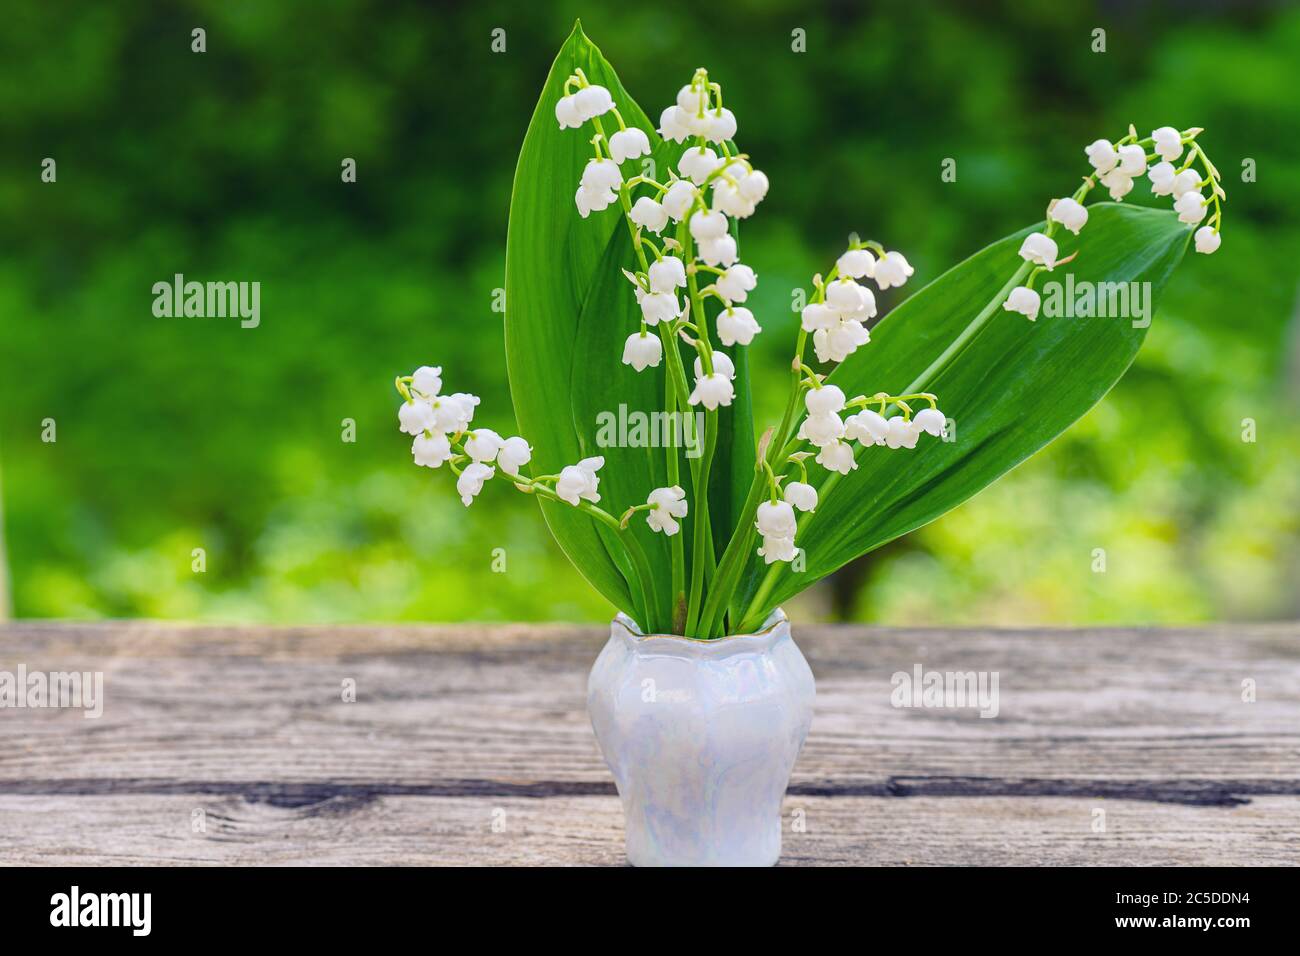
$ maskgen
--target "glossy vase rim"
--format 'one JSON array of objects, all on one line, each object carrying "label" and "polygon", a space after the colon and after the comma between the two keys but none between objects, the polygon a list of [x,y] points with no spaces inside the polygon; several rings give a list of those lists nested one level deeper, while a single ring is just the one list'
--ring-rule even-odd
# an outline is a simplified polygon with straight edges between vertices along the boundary
[{"label": "glossy vase rim", "polygon": [[705,654],[712,650],[724,653],[730,653],[746,650],[761,650],[773,644],[783,633],[788,635],[788,620],[782,609],[776,608],[768,617],[764,623],[757,631],[745,634],[727,635],[719,638],[707,639],[662,633],[644,634],[633,619],[620,611],[612,621],[612,635],[619,635],[630,646],[643,650],[653,649],[663,651],[671,649],[693,655]]}]

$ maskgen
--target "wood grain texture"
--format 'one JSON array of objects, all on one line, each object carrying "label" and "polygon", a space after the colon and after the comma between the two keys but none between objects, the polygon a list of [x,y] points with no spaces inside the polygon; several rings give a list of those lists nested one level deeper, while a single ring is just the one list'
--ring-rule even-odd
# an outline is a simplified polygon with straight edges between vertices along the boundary
[{"label": "wood grain texture", "polygon": [[[584,680],[605,636],[599,629],[552,626],[230,628],[127,622],[76,624],[14,622],[0,627],[0,669],[103,671],[106,704],[99,720],[72,710],[0,710],[0,863],[621,864],[621,808],[586,721]],[[959,631],[795,627],[818,681],[817,715],[786,800],[786,863],[1300,864],[1300,624],[1187,630]],[[999,714],[986,720],[973,709],[894,708],[889,678],[918,664],[928,670],[998,672]],[[356,681],[356,702],[343,702],[342,681]],[[1241,699],[1244,680],[1255,681],[1256,701]],[[1105,833],[1092,831],[1096,810],[1105,810]]]}]

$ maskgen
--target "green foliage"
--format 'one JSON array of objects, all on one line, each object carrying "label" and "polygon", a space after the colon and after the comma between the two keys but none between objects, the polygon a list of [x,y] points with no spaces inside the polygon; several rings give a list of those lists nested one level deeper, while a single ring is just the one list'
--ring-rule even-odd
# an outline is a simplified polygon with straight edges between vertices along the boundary
[{"label": "green foliage", "polygon": [[[662,375],[639,377],[617,362],[622,351],[617,332],[634,324],[635,301],[630,302],[619,269],[631,266],[629,245],[622,240],[622,209],[615,205],[582,221],[574,205],[574,184],[592,150],[582,135],[558,129],[554,111],[567,77],[582,68],[592,82],[606,86],[631,123],[647,129],[649,121],[632,102],[597,49],[576,28],[556,57],[525,137],[515,176],[506,259],[506,348],[514,406],[521,430],[534,447],[533,474],[553,474],[587,456],[605,455],[601,497],[612,500],[615,511],[637,502],[627,482],[650,468],[649,449],[594,448],[595,416],[585,414],[592,407],[609,409],[622,400],[635,407],[655,407],[663,392]],[[615,533],[565,503],[539,502],[554,536],[572,561],[610,602],[632,612],[635,572]],[[631,532],[643,538],[659,583],[667,578],[669,563],[664,540],[634,527]]]},{"label": "green foliage", "polygon": [[[562,558],[527,495],[491,485],[475,508],[463,509],[445,479],[411,465],[388,383],[425,361],[446,366],[449,387],[482,394],[481,423],[514,434],[494,290],[503,286],[509,192],[522,137],[555,51],[578,13],[652,114],[670,101],[689,70],[704,63],[727,87],[744,146],[772,178],[772,192],[744,234],[745,258],[760,274],[751,303],[765,330],[748,354],[759,428],[780,418],[788,375],[792,291],[829,264],[852,228],[908,253],[916,286],[1029,220],[1078,181],[1083,143],[1127,128],[1197,123],[1227,179],[1225,246],[1178,269],[1134,366],[1107,398],[1046,449],[952,513],[842,568],[790,606],[791,616],[913,624],[1165,622],[1295,616],[1300,565],[1295,263],[1300,257],[1300,114],[1293,105],[1300,11],[1282,4],[1186,9],[1127,6],[1104,15],[1073,5],[843,5],[823,9],[774,0],[738,18],[733,7],[545,5],[486,0],[454,14],[414,0],[344,0],[303,9],[275,4],[100,5],[75,12],[45,0],[16,0],[0,45],[0,485],[13,608],[19,616],[140,616],[251,621],[607,619],[611,608]],[[261,328],[151,317],[149,286],[179,270],[194,278],[261,280],[264,290]],[[190,29],[207,26],[208,54],[189,53]],[[58,159],[58,185],[38,182],[44,157]],[[342,157],[358,159],[358,183],[339,183]],[[1108,53],[1090,52],[1090,29],[1108,28]],[[789,51],[794,25],[807,30],[808,54]],[[207,573],[191,573],[191,550],[207,547]],[[39,441],[44,418],[58,420],[58,443]],[[494,27],[508,31],[507,53],[489,52]],[[357,443],[339,441],[342,418],[356,419]],[[939,180],[942,158],[957,159],[957,182]],[[1245,157],[1258,164],[1257,182],[1239,181]],[[508,571],[492,573],[493,548],[505,548]],[[1091,571],[1094,549],[1107,549],[1108,571]],[[1257,422],[1258,441],[1241,441],[1245,418]],[[1148,203],[1139,185],[1125,205]]]},{"label": "green foliage", "polygon": [[[809,558],[802,573],[777,564],[754,620],[813,582],[861,555],[935,519],[972,496],[1060,434],[1102,398],[1132,363],[1146,334],[1146,324],[1127,315],[1102,317],[1044,316],[1032,325],[1021,315],[1000,309],[1004,286],[1022,263],[1016,252],[1025,235],[1044,226],[1040,223],[999,241],[949,270],[889,314],[875,329],[872,342],[835,369],[828,379],[848,395],[932,391],[955,419],[953,441],[923,442],[911,455],[866,448],[858,468],[839,480],[799,531]],[[1170,212],[1104,203],[1092,205],[1085,233],[1072,243],[1084,250],[1079,259],[1050,273],[1051,281],[1074,280],[1078,289],[1105,288],[1103,284],[1140,283],[1150,291],[1150,311],[1182,257],[1192,233]],[[936,357],[970,326],[974,311],[986,303],[997,306],[990,320],[946,366],[927,376]]]},{"label": "green foliage", "polygon": [[[506,340],[512,396],[522,432],[535,444],[534,474],[552,474],[584,457],[603,455],[606,463],[601,473],[601,498],[613,513],[644,502],[649,490],[669,484],[665,449],[654,445],[596,444],[601,416],[626,412],[650,416],[665,409],[668,361],[639,373],[621,362],[624,339],[640,325],[639,309],[623,271],[639,269],[621,207],[617,203],[582,220],[574,204],[574,186],[592,152],[589,141],[574,130],[559,130],[554,111],[568,77],[580,68],[590,82],[608,87],[626,123],[647,130],[652,139],[651,161],[658,170],[675,167],[683,148],[659,139],[650,120],[624,90],[612,68],[577,25],[557,56],[525,137],[515,177],[507,252]],[[677,595],[671,593],[671,542],[636,519],[628,528],[650,560],[653,608],[637,608],[635,574],[617,534],[566,504],[538,499],[548,523],[562,549],[610,602],[634,613],[639,609],[668,629]],[[722,426],[710,505],[715,528],[734,526],[737,496],[743,500],[753,468],[753,428],[747,389],[720,416]],[[737,387],[747,388],[743,350],[737,350]],[[698,463],[677,453],[680,481]],[[677,346],[688,373],[695,354]],[[613,115],[604,118],[614,133]]]}]

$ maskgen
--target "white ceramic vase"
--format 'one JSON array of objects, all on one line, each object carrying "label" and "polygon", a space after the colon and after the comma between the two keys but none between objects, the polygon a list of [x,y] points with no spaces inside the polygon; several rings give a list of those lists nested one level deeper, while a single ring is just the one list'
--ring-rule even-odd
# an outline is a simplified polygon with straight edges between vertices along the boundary
[{"label": "white ceramic vase", "polygon": [[786,616],[778,609],[757,633],[708,641],[661,635],[643,635],[623,613],[613,620],[610,638],[593,666],[588,683],[588,708],[598,742],[616,783],[625,810],[627,859],[636,866],[769,866],[777,863],[781,848],[781,805],[788,781],[812,720],[815,684],[810,668],[792,638]]}]

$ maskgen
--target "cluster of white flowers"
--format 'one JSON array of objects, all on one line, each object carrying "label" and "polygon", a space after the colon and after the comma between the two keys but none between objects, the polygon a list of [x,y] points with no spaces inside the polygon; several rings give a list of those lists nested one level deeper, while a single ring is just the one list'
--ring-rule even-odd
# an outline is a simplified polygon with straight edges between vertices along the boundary
[{"label": "cluster of white flowers", "polygon": [[[1205,220],[1211,202],[1224,197],[1214,170],[1208,163],[1204,178],[1192,165],[1198,154],[1204,161],[1204,156],[1194,144],[1199,130],[1192,130],[1185,134],[1167,125],[1154,130],[1148,140],[1116,146],[1103,139],[1096,140],[1084,150],[1100,182],[1107,187],[1113,200],[1120,201],[1132,189],[1133,179],[1145,173],[1150,178],[1153,196],[1174,196],[1174,208],[1181,222],[1194,226]],[[1198,229],[1195,236],[1196,251],[1206,254],[1215,252],[1221,243],[1217,213],[1214,223]],[[1188,157],[1181,167],[1175,167],[1187,144],[1193,144]],[[1153,154],[1148,156],[1142,143],[1152,143]],[[1200,191],[1208,185],[1213,194],[1208,198]],[[1148,163],[1158,158],[1159,162],[1148,167]]]},{"label": "cluster of white flowers", "polygon": [[[734,397],[735,362],[710,342],[712,330],[723,347],[748,346],[763,329],[745,303],[758,284],[755,270],[740,261],[731,221],[750,217],[769,190],[768,178],[730,145],[738,127],[734,114],[722,105],[722,89],[701,68],[661,115],[659,132],[665,140],[689,144],[666,184],[638,174],[624,175],[620,164],[651,152],[647,136],[627,127],[605,89],[591,86],[580,71],[571,76],[555,113],[562,129],[595,122],[594,156],[585,166],[575,201],[583,218],[620,200],[625,210],[641,270],[627,273],[640,311],[640,328],[626,338],[621,361],[639,372],[676,359],[675,342],[679,335],[695,345],[694,381],[686,402],[710,410],[731,405]],[[843,476],[856,468],[854,443],[914,449],[922,432],[943,437],[947,423],[931,395],[858,397],[848,403],[842,391],[802,365],[805,336],[811,335],[819,362],[842,362],[870,340],[867,323],[878,315],[875,294],[864,282],[869,279],[882,291],[904,285],[914,270],[902,254],[854,237],[825,282],[815,277],[816,295],[802,311],[800,345],[795,365],[807,412],[795,437],[816,447],[816,463]],[[818,491],[808,480],[806,460],[813,452],[797,452],[785,463],[798,465],[801,480],[786,483],[769,469],[771,501],[758,507],[756,525],[763,539],[759,553],[769,563],[795,559],[796,511],[813,511],[818,504]],[[673,536],[688,508],[684,491],[676,485],[652,490],[645,504],[629,509],[623,520],[643,509],[650,529]],[[595,468],[581,471],[592,459],[564,470],[555,491],[574,502],[588,486],[595,495]],[[702,303],[711,296],[722,305],[710,330]],[[620,130],[606,140],[599,117],[611,112]],[[914,415],[905,399],[926,398],[931,405]],[[888,406],[897,406],[901,413],[885,418]]]},{"label": "cluster of white flowers", "polygon": [[441,367],[421,366],[409,378],[403,393],[405,399],[398,412],[400,431],[413,436],[412,455],[416,464],[436,469],[449,462],[458,475],[457,490],[464,504],[469,506],[495,472],[493,462],[505,473],[514,474],[531,459],[531,448],[523,438],[517,436],[505,439],[491,429],[481,428],[470,430],[469,426],[480,398],[468,393],[442,394]]},{"label": "cluster of white flowers", "polygon": [[[620,129],[605,142],[605,154],[598,153],[584,168],[574,202],[584,219],[592,212],[604,210],[618,198],[618,191],[622,184],[620,165],[625,161],[650,154],[650,142],[645,132],[637,128],[623,128],[620,117]],[[564,95],[557,103],[555,113],[561,129],[578,128],[610,112],[617,113],[610,91],[601,85],[587,84],[573,93]]]},{"label": "cluster of white flowers", "polygon": [[856,279],[873,278],[881,290],[902,286],[914,271],[901,252],[880,250],[880,259],[855,242],[836,262],[835,277],[820,290],[821,294],[802,309],[800,326],[804,332],[812,333],[814,346],[819,362],[842,362],[871,339],[865,323],[878,314],[874,293]]},{"label": "cluster of white flowers", "polygon": [[[865,446],[884,446],[891,449],[915,449],[922,432],[941,438],[946,437],[947,418],[935,405],[934,397],[926,393],[913,396],[858,396],[850,401],[836,385],[816,382],[805,396],[806,415],[795,436],[818,449],[815,460],[829,471],[845,475],[858,467],[852,442]],[[757,527],[764,540],[758,552],[768,563],[792,560],[797,551],[793,544],[797,523],[792,509],[814,511],[818,501],[817,490],[806,482],[803,460],[809,453],[799,452],[789,458],[800,466],[804,480],[786,484],[782,502],[776,500],[778,482],[773,473],[771,477],[772,502],[759,508]],[[913,415],[905,399],[925,398],[931,405]],[[888,405],[897,405],[903,413],[886,418],[883,413]],[[847,409],[859,409],[856,413],[841,417]]]},{"label": "cluster of white flowers", "polygon": [[[701,68],[679,92],[675,103],[662,112],[659,133],[670,142],[691,142],[665,184],[641,174],[625,179],[620,164],[651,152],[647,133],[627,126],[605,90],[589,84],[580,71],[571,76],[555,113],[562,129],[596,121],[595,155],[585,167],[575,200],[581,216],[604,209],[621,197],[643,270],[628,273],[640,311],[640,327],[625,339],[621,361],[639,372],[661,365],[665,344],[689,327],[700,356],[688,402],[712,410],[732,403],[735,370],[729,357],[711,347],[702,302],[712,296],[723,305],[715,321],[716,340],[726,347],[749,345],[762,330],[752,311],[743,305],[758,283],[755,270],[740,262],[730,220],[748,218],[768,193],[769,179],[729,145],[738,128],[734,114],[722,105],[722,89]],[[599,117],[611,112],[620,129],[606,140]],[[644,186],[645,194],[632,198]]]},{"label": "cluster of white flowers", "polygon": [[[1221,243],[1219,202],[1224,196],[1216,171],[1195,142],[1199,129],[1183,132],[1168,126],[1155,129],[1148,138],[1139,140],[1134,130],[1116,144],[1100,138],[1083,150],[1093,170],[1073,196],[1053,200],[1048,206],[1048,231],[1027,235],[1018,253],[1025,261],[1038,266],[1026,284],[1013,289],[1002,307],[1036,321],[1041,305],[1041,297],[1033,288],[1033,278],[1040,269],[1051,270],[1061,261],[1052,234],[1058,224],[1077,236],[1088,221],[1088,209],[1081,203],[1096,181],[1106,187],[1113,201],[1121,201],[1132,189],[1135,178],[1148,175],[1154,196],[1172,195],[1179,220],[1192,226],[1204,221],[1211,203],[1215,208],[1212,221],[1197,230],[1194,237],[1195,250],[1208,255],[1218,249]],[[1192,164],[1198,156],[1206,167],[1205,178]],[[1188,157],[1180,168],[1173,166],[1189,145]],[[1209,199],[1200,191],[1207,185],[1212,189]],[[1148,143],[1154,151],[1148,155]]]},{"label": "cluster of white flowers", "polygon": [[[804,398],[808,416],[801,422],[797,437],[820,449],[815,460],[829,470],[845,474],[857,467],[850,442],[855,441],[865,446],[880,445],[892,449],[916,447],[920,433],[926,432],[937,437],[945,437],[946,416],[934,407],[924,409],[913,416],[906,407],[907,414],[893,416],[887,419],[879,412],[863,406],[877,402],[882,408],[892,400],[881,395],[871,399],[861,396],[848,403],[841,388],[831,384],[825,384],[809,391]],[[862,409],[842,419],[840,414],[848,406]]]},{"label": "cluster of white flowers", "polygon": [[521,469],[530,462],[533,449],[525,439],[519,436],[504,438],[490,428],[469,428],[480,398],[468,393],[442,394],[442,367],[422,366],[410,375],[398,379],[396,387],[404,400],[398,410],[399,429],[412,437],[412,453],[415,464],[436,469],[447,463],[457,476],[457,491],[466,506],[470,505],[499,468],[520,490],[550,492],[556,498],[577,507],[583,500],[594,503],[599,501],[597,472],[604,464],[603,457],[590,457],[564,468],[559,475],[534,479],[522,474]]}]

